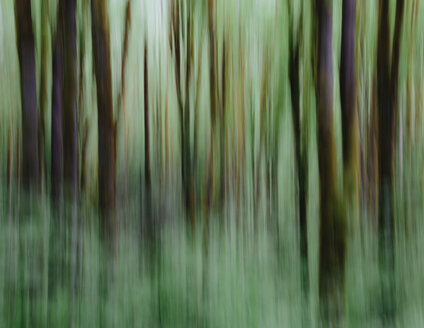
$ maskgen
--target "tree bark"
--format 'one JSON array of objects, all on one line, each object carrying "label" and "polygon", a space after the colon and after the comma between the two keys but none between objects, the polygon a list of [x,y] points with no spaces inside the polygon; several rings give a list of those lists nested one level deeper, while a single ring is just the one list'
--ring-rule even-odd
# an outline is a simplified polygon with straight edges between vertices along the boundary
[{"label": "tree bark", "polygon": [[400,49],[400,37],[404,8],[404,0],[397,0],[392,53],[392,59],[390,63],[390,43],[389,0],[381,0],[379,10],[379,24],[377,58],[378,106],[379,162],[379,240],[380,268],[385,278],[382,288],[382,314],[384,319],[389,321],[393,320],[395,310],[394,293],[394,238],[394,217],[393,176],[395,145],[395,133],[396,125],[398,84]]},{"label": "tree bark", "polygon": [[32,189],[37,188],[39,183],[38,156],[38,127],[36,77],[34,39],[32,23],[31,0],[15,0],[15,12],[16,24],[17,46],[20,69],[21,97],[22,113],[22,151],[23,155],[22,168],[22,181],[24,189]]},{"label": "tree bark", "polygon": [[113,238],[116,233],[117,225],[115,221],[114,212],[116,204],[116,147],[114,122],[113,115],[112,92],[112,79],[110,57],[110,41],[109,22],[107,10],[107,1],[103,0],[91,0],[92,18],[92,31],[93,53],[97,90],[98,122],[98,169],[99,191],[99,207],[103,217],[102,228],[102,233]]},{"label": "tree bark", "polygon": [[77,119],[77,44],[76,13],[76,0],[61,0],[60,5],[64,7],[62,8],[63,30],[63,94],[62,98],[63,102],[63,151],[64,161],[63,166],[65,193],[67,198],[72,201],[76,201],[78,188],[78,160]]},{"label": "tree bark", "polygon": [[[180,123],[181,171],[184,208],[190,225],[193,231],[195,228],[196,218],[195,214],[194,175],[192,167],[192,163],[190,135],[190,83],[192,75],[193,53],[193,25],[192,7],[193,5],[189,0],[187,14],[180,14],[183,9],[181,1],[171,1],[171,39],[170,37],[171,50],[174,54],[175,66],[175,77]],[[182,84],[185,86],[183,98]],[[182,73],[184,73],[184,79],[182,81]],[[183,26],[180,25],[182,19]]]},{"label": "tree bark", "polygon": [[344,189],[346,200],[351,206],[346,206],[346,216],[349,210],[358,208],[359,195],[360,161],[359,136],[359,125],[358,114],[356,104],[355,63],[355,12],[356,0],[343,0],[342,11],[342,34],[341,47],[340,78],[340,89],[342,122],[342,147],[343,151]]},{"label": "tree bark", "polygon": [[[305,133],[301,128],[300,115],[301,117],[300,108],[300,45],[302,34],[301,27],[303,23],[301,18],[299,25],[299,31],[296,33],[297,37],[294,41],[293,28],[293,19],[290,19],[289,42],[290,46],[289,61],[289,78],[291,95],[292,113],[292,120],[294,136],[295,162],[297,177],[298,206],[300,241],[301,268],[302,274],[301,281],[302,291],[307,298],[309,291],[309,276],[308,255],[307,232],[307,151],[305,143],[302,146],[302,137]],[[303,17],[303,5],[302,9],[301,17]],[[278,138],[274,141],[278,144]]]},{"label": "tree bark", "polygon": [[41,15],[42,19],[41,28],[42,43],[41,50],[41,66],[40,70],[41,74],[39,91],[40,113],[39,126],[39,171],[41,188],[42,192],[44,189],[45,171],[46,167],[45,152],[45,138],[46,134],[45,121],[45,114],[47,110],[48,88],[48,72],[49,63],[48,59],[50,27],[49,16],[49,0],[43,0],[41,6]]},{"label": "tree bark", "polygon": [[317,91],[318,150],[320,187],[320,225],[319,276],[319,291],[320,303],[323,319],[337,322],[341,320],[343,308],[343,296],[346,232],[345,221],[339,214],[337,194],[337,172],[336,149],[333,121],[333,68],[332,45],[332,1],[317,0],[318,28]]},{"label": "tree bark", "polygon": [[62,119],[62,74],[63,76],[62,67],[62,23],[59,15],[58,14],[57,30],[53,47],[53,53],[52,60],[53,64],[52,71],[52,101],[51,124],[51,193],[52,201],[58,203],[62,197],[62,183],[63,161],[63,145],[62,140],[63,136]]}]

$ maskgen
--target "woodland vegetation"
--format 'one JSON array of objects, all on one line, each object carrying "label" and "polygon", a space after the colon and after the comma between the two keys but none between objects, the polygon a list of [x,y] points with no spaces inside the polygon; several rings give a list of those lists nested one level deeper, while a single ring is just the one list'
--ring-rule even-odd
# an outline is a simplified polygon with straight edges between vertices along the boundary
[{"label": "woodland vegetation", "polygon": [[424,325],[424,226],[423,153],[424,63],[424,8],[419,0],[84,0],[1,0],[0,5],[0,288],[0,327],[112,326],[117,327],[341,327],[420,327]]}]

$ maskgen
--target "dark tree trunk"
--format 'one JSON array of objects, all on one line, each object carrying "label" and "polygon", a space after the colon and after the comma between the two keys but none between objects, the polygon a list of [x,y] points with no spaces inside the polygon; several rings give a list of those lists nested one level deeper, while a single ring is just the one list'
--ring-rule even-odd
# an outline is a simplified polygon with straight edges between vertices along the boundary
[{"label": "dark tree trunk", "polygon": [[98,123],[98,170],[99,192],[99,207],[103,217],[102,228],[102,233],[113,238],[116,234],[117,224],[115,220],[114,212],[116,204],[116,181],[115,177],[116,173],[116,155],[115,128],[113,115],[112,92],[112,79],[110,57],[110,41],[109,22],[107,8],[107,1],[101,0],[91,0],[92,16],[92,31],[93,55],[97,89]]},{"label": "dark tree trunk", "polygon": [[393,132],[393,112],[391,107],[390,80],[390,55],[389,51],[390,45],[389,10],[389,0],[380,1],[379,16],[378,46],[377,53],[377,77],[378,99],[378,164],[379,168],[378,172],[379,178],[379,218],[378,222],[379,232],[379,241],[380,269],[384,274],[388,284],[382,284],[382,300],[381,315],[384,320],[391,321],[394,315],[393,288],[392,284],[394,260],[392,247],[393,245],[393,184],[392,180]]},{"label": "dark tree trunk", "polygon": [[51,124],[51,196],[53,202],[60,202],[62,195],[62,181],[63,159],[63,148],[62,139],[63,135],[62,122],[62,74],[63,76],[62,67],[62,33],[61,20],[59,17],[58,21],[57,30],[53,47],[53,55],[52,62],[53,60],[52,75],[52,101]]},{"label": "dark tree trunk", "polygon": [[118,97],[119,115],[123,114],[123,123],[124,145],[124,157],[123,178],[123,182],[124,196],[127,192],[127,170],[128,148],[128,135],[126,127],[127,127],[126,106],[125,100],[126,90],[126,65],[128,54],[129,35],[131,26],[131,1],[128,0],[126,5],[125,16],[125,22],[124,37],[122,57],[121,64],[121,84],[119,93]]},{"label": "dark tree trunk", "polygon": [[332,1],[317,0],[318,27],[317,92],[318,151],[320,184],[320,226],[319,277],[319,286],[320,306],[324,320],[337,321],[341,320],[343,305],[343,296],[346,232],[345,221],[339,214],[337,194],[337,172],[336,149],[333,121],[333,68],[332,45]]},{"label": "dark tree trunk", "polygon": [[[358,191],[360,172],[359,126],[358,115],[356,107],[355,61],[355,12],[356,0],[343,0],[342,15],[342,30],[341,51],[340,74],[340,86],[342,125],[343,162],[344,174],[344,183],[347,200],[351,201],[351,206],[357,206],[359,198]],[[350,208],[346,207],[347,211]]]},{"label": "dark tree trunk", "polygon": [[76,0],[62,0],[60,4],[63,8],[63,93],[63,151],[64,161],[63,166],[65,193],[67,198],[73,201],[77,200],[78,165],[77,118],[77,49],[76,10]]},{"label": "dark tree trunk", "polygon": [[[190,137],[190,83],[192,75],[193,53],[193,28],[192,3],[188,3],[187,15],[182,14],[183,7],[182,2],[171,2],[171,36],[170,40],[171,46],[171,50],[174,54],[175,66],[175,78],[179,112],[181,159],[181,165],[182,187],[184,207],[186,215],[192,230],[194,230],[196,221],[195,212],[194,177],[192,166],[191,146]],[[181,86],[185,81],[184,98],[183,97],[183,91]],[[180,25],[182,19],[183,26]],[[185,80],[181,79],[183,75]]]},{"label": "dark tree trunk", "polygon": [[214,159],[215,158],[214,151],[214,144],[217,122],[217,104],[218,100],[217,89],[217,72],[216,36],[214,12],[215,9],[214,0],[208,0],[208,21],[209,43],[209,81],[210,103],[211,132],[210,135],[210,157],[207,169],[206,198],[206,210],[209,211],[211,206],[213,196],[212,194],[214,179],[213,175]]},{"label": "dark tree trunk", "polygon": [[[300,72],[300,39],[302,35],[301,28],[302,20],[301,18],[296,40],[295,41],[291,26],[289,38],[290,42],[289,67],[289,75],[291,96],[293,129],[294,133],[295,165],[297,173],[298,208],[300,237],[300,252],[302,264],[301,263],[302,278],[301,276],[302,291],[306,298],[309,292],[309,276],[308,255],[307,232],[307,161],[306,157],[307,149],[302,149],[302,138],[301,134],[305,132],[301,131],[300,114],[300,80],[299,76]],[[292,26],[294,20],[291,19],[289,24]],[[302,8],[302,18],[303,16],[303,6]]]},{"label": "dark tree trunk", "polygon": [[388,0],[381,0],[379,10],[379,25],[378,38],[377,61],[378,107],[379,159],[379,236],[380,240],[379,244],[380,262],[382,273],[385,277],[386,284],[382,286],[383,318],[389,321],[393,319],[395,310],[394,291],[394,253],[393,249],[394,235],[394,220],[393,177],[395,142],[394,138],[396,125],[395,120],[397,113],[397,104],[398,82],[400,50],[400,34],[402,25],[404,6],[404,0],[397,0],[392,55],[392,60],[390,66],[390,33],[389,10],[390,5]]},{"label": "dark tree trunk", "polygon": [[39,121],[39,172],[42,193],[44,189],[45,173],[46,166],[45,155],[45,138],[46,134],[45,121],[45,114],[47,110],[48,88],[48,74],[49,70],[48,51],[49,44],[48,40],[50,31],[49,14],[49,1],[42,1],[41,8],[41,12],[42,22],[41,26],[42,44],[41,49],[41,69],[40,67],[41,74],[39,92],[39,102],[40,106]]},{"label": "dark tree trunk", "polygon": [[36,76],[34,44],[34,39],[32,23],[31,0],[15,0],[16,31],[17,39],[17,47],[19,59],[20,71],[21,94],[22,116],[22,151],[23,155],[22,172],[22,182],[25,189],[30,189],[37,188],[39,182],[38,157],[38,125],[36,85]]}]

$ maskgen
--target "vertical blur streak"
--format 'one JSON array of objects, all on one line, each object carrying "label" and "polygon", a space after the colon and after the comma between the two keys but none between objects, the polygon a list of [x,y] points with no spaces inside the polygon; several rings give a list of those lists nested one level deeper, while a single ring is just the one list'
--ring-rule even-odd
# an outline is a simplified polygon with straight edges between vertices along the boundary
[{"label": "vertical blur streak", "polygon": [[38,163],[38,121],[37,110],[36,79],[35,62],[34,39],[32,23],[31,0],[15,0],[15,14],[16,24],[17,46],[20,69],[21,96],[22,114],[22,151],[23,155],[22,174],[23,178],[22,182],[25,189],[32,189],[37,187],[39,182]]},{"label": "vertical blur streak", "polygon": [[[294,135],[295,161],[296,165],[297,177],[298,205],[299,221],[300,239],[301,270],[302,274],[301,280],[303,296],[307,298],[309,291],[309,277],[308,254],[307,231],[307,157],[307,148],[302,143],[305,137],[300,135],[305,133],[305,127],[301,132],[300,114],[300,49],[302,33],[303,5],[302,8],[301,17],[296,39],[294,37],[293,28],[294,30],[292,15],[289,24],[290,25],[289,38],[289,76],[291,96],[292,112],[292,119]],[[293,13],[293,8],[290,8],[291,16]]]},{"label": "vertical blur streak", "polygon": [[59,5],[63,7],[59,19],[63,19],[63,98],[63,148],[64,164],[63,168],[64,176],[64,184],[66,192],[66,197],[74,202],[77,198],[78,176],[78,163],[77,156],[78,152],[77,131],[77,40],[76,17],[76,0],[61,0]]},{"label": "vertical blur streak", "polygon": [[356,0],[343,0],[342,15],[342,38],[341,43],[340,76],[340,90],[342,123],[342,143],[344,179],[343,177],[345,203],[344,207],[347,216],[349,209],[358,209],[359,193],[359,170],[360,164],[359,160],[360,156],[359,141],[359,123],[356,102],[355,63],[355,26]]},{"label": "vertical blur streak", "polygon": [[209,140],[210,144],[209,148],[209,158],[207,166],[206,198],[206,202],[205,206],[207,211],[209,211],[212,204],[213,192],[213,183],[214,179],[213,175],[214,167],[214,142],[216,127],[217,105],[217,84],[216,49],[216,40],[215,27],[214,10],[215,12],[214,0],[208,0],[208,11],[209,53],[209,82],[210,104],[210,114],[211,124]]},{"label": "vertical blur streak", "polygon": [[41,34],[42,41],[41,50],[41,66],[40,70],[41,72],[39,92],[39,105],[40,103],[39,122],[40,127],[39,136],[39,169],[41,189],[42,194],[44,190],[45,170],[46,169],[45,152],[46,127],[45,120],[45,114],[47,110],[48,91],[48,79],[49,65],[48,58],[50,25],[49,18],[49,1],[46,0],[41,3],[41,15],[42,19]]},{"label": "vertical blur streak", "polygon": [[145,40],[144,49],[144,136],[145,148],[144,146],[145,154],[145,186],[146,190],[144,191],[145,199],[145,208],[146,210],[144,218],[146,220],[145,224],[146,230],[146,236],[148,240],[152,240],[153,234],[152,218],[151,207],[151,195],[152,191],[151,184],[150,152],[150,131],[149,108],[149,92],[148,59],[148,55],[147,40]]},{"label": "vertical blur streak", "polygon": [[124,187],[124,195],[127,191],[127,169],[128,147],[128,133],[126,128],[127,126],[127,122],[126,101],[125,103],[126,95],[126,64],[128,56],[128,51],[129,33],[131,25],[131,1],[127,0],[125,12],[125,27],[124,32],[123,51],[121,65],[121,86],[118,97],[119,114],[123,114],[124,153],[124,173],[123,181]]},{"label": "vertical blur streak", "polygon": [[92,28],[93,56],[97,90],[98,132],[98,155],[99,207],[102,214],[101,231],[106,240],[109,238],[112,244],[110,246],[115,246],[117,234],[117,226],[115,214],[116,198],[115,200],[116,190],[116,143],[115,139],[116,133],[113,116],[112,89],[112,77],[110,55],[110,40],[109,21],[107,9],[107,1],[101,0],[91,0]]},{"label": "vertical blur streak", "polygon": [[53,203],[60,201],[62,192],[61,190],[62,186],[62,167],[63,163],[62,134],[62,26],[61,19],[58,19],[55,40],[53,45],[52,66],[52,100],[51,123],[51,195]]},{"label": "vertical blur streak", "polygon": [[394,222],[393,171],[396,127],[398,88],[398,84],[401,30],[404,10],[404,0],[398,0],[396,7],[392,54],[392,60],[390,66],[389,11],[389,1],[385,0],[380,3],[377,60],[378,98],[379,136],[379,235],[380,241],[379,245],[381,272],[383,276],[382,283],[382,318],[392,322],[395,312],[394,291],[395,291],[393,271],[394,269]]},{"label": "vertical blur streak", "polygon": [[393,263],[392,241],[393,223],[393,212],[392,208],[393,204],[392,189],[392,141],[393,115],[390,107],[391,105],[390,81],[389,36],[389,0],[380,1],[379,14],[378,49],[377,50],[377,74],[378,90],[379,150],[379,222],[378,222],[380,237],[379,249],[380,257],[380,269],[386,278],[384,284],[382,281],[382,301],[381,316],[390,320],[394,313],[392,297],[394,296],[391,286]]},{"label": "vertical blur streak", "polygon": [[346,229],[344,218],[340,217],[337,195],[337,173],[336,150],[333,122],[333,68],[332,45],[332,1],[322,0],[317,0],[318,27],[317,96],[318,150],[320,187],[320,197],[319,276],[319,293],[321,313],[325,322],[335,322],[340,324],[342,319],[343,301],[345,242]]}]

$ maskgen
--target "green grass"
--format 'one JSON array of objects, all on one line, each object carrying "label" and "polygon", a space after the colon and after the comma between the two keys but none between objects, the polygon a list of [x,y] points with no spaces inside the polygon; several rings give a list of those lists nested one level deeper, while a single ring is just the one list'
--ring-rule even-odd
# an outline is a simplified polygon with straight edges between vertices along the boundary
[{"label": "green grass", "polygon": [[[48,197],[50,177],[47,173],[44,191],[40,198],[29,200],[19,194],[14,167],[11,196],[6,188],[6,158],[9,135],[13,138],[14,164],[17,157],[17,139],[20,133],[20,93],[13,10],[13,0],[1,0],[0,9],[0,327],[297,327],[306,321],[312,327],[319,327],[318,280],[319,187],[315,119],[315,98],[309,57],[313,49],[309,27],[312,14],[309,4],[305,2],[304,50],[301,98],[307,121],[308,141],[308,237],[310,276],[310,293],[305,300],[301,293],[292,127],[287,73],[288,51],[288,19],[284,1],[275,11],[273,1],[240,0],[240,15],[237,1],[217,0],[217,24],[219,45],[227,32],[231,52],[228,100],[229,116],[227,130],[230,147],[230,162],[235,161],[234,149],[237,97],[236,87],[241,82],[237,59],[244,53],[246,62],[245,83],[246,144],[245,149],[247,160],[243,174],[245,196],[238,205],[231,196],[222,217],[215,212],[208,217],[210,228],[206,243],[202,234],[202,210],[198,209],[198,224],[194,233],[188,233],[182,208],[178,120],[173,62],[169,59],[167,8],[158,1],[133,1],[133,18],[127,68],[127,122],[120,122],[118,132],[117,169],[119,235],[118,250],[113,257],[99,237],[99,217],[96,211],[97,165],[97,115],[91,50],[90,19],[78,9],[79,24],[84,23],[88,30],[85,40],[87,54],[84,60],[83,103],[79,120],[87,119],[89,130],[87,160],[89,181],[87,190],[80,194],[78,213],[73,220],[67,209],[60,218],[52,214]],[[410,148],[402,147],[405,133],[399,134],[395,178],[396,235],[395,240],[395,327],[424,327],[424,244],[423,135],[421,114],[414,122],[414,135]],[[349,327],[385,327],[380,314],[382,273],[378,266],[377,238],[373,215],[364,210],[349,215],[348,220],[361,222],[361,230],[349,230],[346,265],[344,326]],[[280,137],[275,148],[279,149],[277,182],[279,231],[269,228],[268,198],[264,192],[260,193],[258,216],[253,211],[254,181],[251,175],[252,161],[259,153],[259,108],[264,49],[269,51],[271,58],[270,91],[270,111],[281,105]],[[170,156],[168,166],[164,165],[164,152],[156,138],[152,138],[153,207],[157,224],[157,239],[149,247],[140,235],[140,183],[144,166],[143,95],[143,46],[146,35],[148,40],[153,133],[161,134],[154,123],[159,112],[164,116],[164,94],[169,88],[169,118]],[[377,1],[357,0],[357,34],[360,57],[355,57],[362,142],[365,151],[370,143],[365,132],[373,105],[373,84],[375,72],[377,25]],[[199,107],[199,186],[205,185],[210,123],[207,31],[206,17],[197,6],[195,17],[195,55],[202,46],[201,84]],[[407,79],[413,80],[413,115],[423,110],[422,79],[424,69],[423,4],[419,9],[412,77],[408,75],[407,64],[408,30],[404,28],[400,72],[399,117],[406,121]],[[115,99],[119,86],[125,1],[109,0],[113,86]],[[341,133],[338,76],[341,24],[341,1],[333,1],[334,102],[339,174],[341,179]],[[37,81],[40,81],[41,25],[40,0],[32,0],[36,38]],[[46,128],[46,166],[50,163],[50,129]],[[125,159],[123,130],[128,133],[128,153]],[[50,103],[44,118],[48,128],[50,123]],[[260,185],[265,186],[265,175],[262,167]],[[238,49],[239,19],[242,49]],[[54,27],[54,4],[51,9],[51,22]],[[127,186],[123,182],[124,170],[128,175]],[[254,230],[254,221],[258,222],[258,231]],[[295,1],[298,14],[300,1]]]}]

